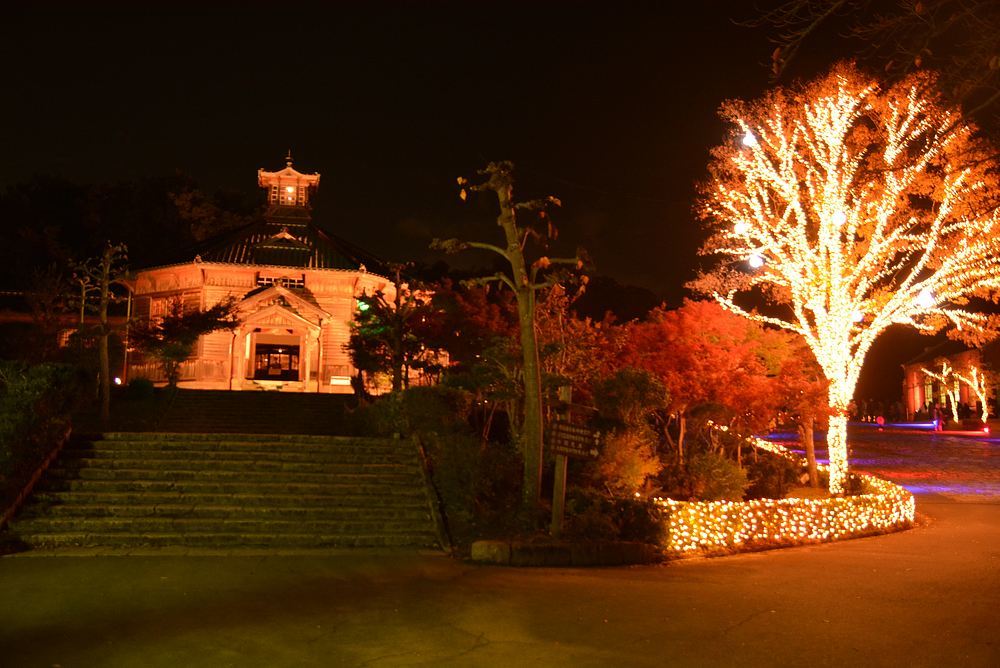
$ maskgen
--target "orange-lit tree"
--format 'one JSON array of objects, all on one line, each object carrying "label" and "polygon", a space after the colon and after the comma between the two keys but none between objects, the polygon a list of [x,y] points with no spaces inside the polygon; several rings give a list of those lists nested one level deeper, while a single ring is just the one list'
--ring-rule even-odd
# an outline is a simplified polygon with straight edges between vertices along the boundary
[{"label": "orange-lit tree", "polygon": [[843,493],[847,478],[847,412],[865,356],[880,333],[893,324],[907,324],[929,334],[952,324],[968,342],[995,333],[995,320],[977,311],[969,300],[976,297],[996,298],[1000,283],[1000,217],[997,206],[997,163],[976,130],[940,98],[932,75],[913,75],[887,88],[850,65],[839,65],[822,78],[803,86],[775,90],[755,102],[732,101],[722,105],[721,116],[733,126],[727,142],[713,150],[709,177],[700,195],[700,212],[711,233],[701,251],[717,262],[691,285],[737,313],[802,335],[828,380],[830,492]]}]

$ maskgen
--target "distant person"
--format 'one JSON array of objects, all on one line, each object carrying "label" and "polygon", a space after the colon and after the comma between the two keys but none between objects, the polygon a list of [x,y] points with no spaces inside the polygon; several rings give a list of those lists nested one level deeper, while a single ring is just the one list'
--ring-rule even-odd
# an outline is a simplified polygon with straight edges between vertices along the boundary
[{"label": "distant person", "polygon": [[941,407],[940,403],[936,402],[933,407],[933,411],[934,431],[943,431],[944,414]]}]

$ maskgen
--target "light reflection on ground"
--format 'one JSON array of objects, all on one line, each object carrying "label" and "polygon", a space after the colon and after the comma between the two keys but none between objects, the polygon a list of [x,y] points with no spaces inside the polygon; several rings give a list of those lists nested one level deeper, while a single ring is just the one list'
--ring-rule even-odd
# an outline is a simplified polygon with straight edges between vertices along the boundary
[{"label": "light reflection on ground", "polygon": [[[928,431],[892,430],[881,432],[869,425],[853,425],[849,432],[849,441],[851,450],[850,465],[858,470],[869,472],[899,483],[916,495],[941,495],[959,501],[1000,503],[1000,437],[951,436]],[[784,432],[767,436],[771,440],[790,441],[789,447],[799,452],[796,434]],[[817,457],[826,464],[826,453],[821,433],[817,435]]]}]

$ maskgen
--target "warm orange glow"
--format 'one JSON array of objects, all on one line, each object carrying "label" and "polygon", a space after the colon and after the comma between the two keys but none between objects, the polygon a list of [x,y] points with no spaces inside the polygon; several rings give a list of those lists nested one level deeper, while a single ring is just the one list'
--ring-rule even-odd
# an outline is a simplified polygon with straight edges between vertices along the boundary
[{"label": "warm orange glow", "polygon": [[[663,512],[667,529],[664,547],[667,552],[679,555],[824,542],[869,534],[906,528],[912,525],[915,511],[915,499],[907,490],[893,483],[867,475],[859,475],[858,482],[862,491],[861,495],[823,499],[759,499],[743,502],[731,501],[691,502],[662,499],[656,500]],[[806,462],[778,444],[759,439],[749,439],[753,446],[805,466]]]},{"label": "warm orange glow", "polygon": [[[942,102],[929,75],[914,75],[887,90],[849,66],[840,66],[827,76],[799,90],[777,90],[756,103],[728,102],[721,113],[735,127],[730,141],[714,150],[710,182],[703,188],[702,215],[713,231],[702,252],[718,256],[719,266],[693,284],[736,313],[801,334],[829,380],[831,492],[844,492],[847,479],[846,415],[865,356],[880,333],[893,324],[907,324],[929,334],[951,324],[967,337],[993,327],[987,316],[967,308],[968,296],[995,297],[1000,285],[1000,218],[996,204],[996,162],[973,128]],[[767,315],[742,307],[736,299],[757,292],[783,308]]]}]

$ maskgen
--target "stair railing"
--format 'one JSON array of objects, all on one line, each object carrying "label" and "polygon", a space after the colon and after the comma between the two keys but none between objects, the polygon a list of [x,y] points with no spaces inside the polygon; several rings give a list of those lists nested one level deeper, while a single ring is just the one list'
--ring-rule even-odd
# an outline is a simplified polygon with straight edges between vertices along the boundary
[{"label": "stair railing", "polygon": [[33,473],[9,507],[5,509],[0,519],[0,530],[6,527],[20,509],[51,464],[58,456],[70,437],[72,430],[72,426],[67,426],[66,430],[46,457]]}]

